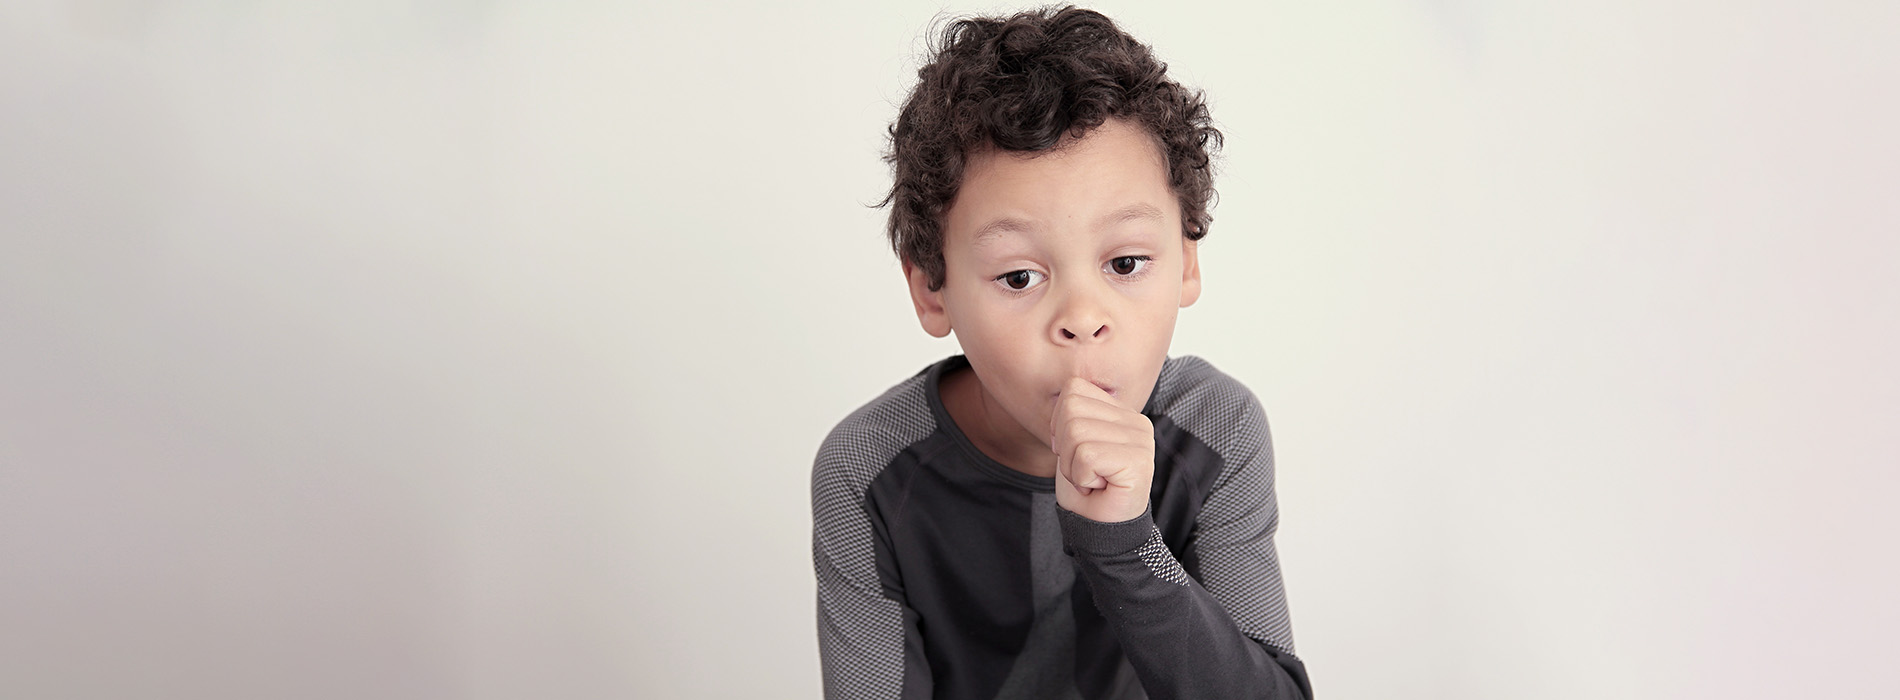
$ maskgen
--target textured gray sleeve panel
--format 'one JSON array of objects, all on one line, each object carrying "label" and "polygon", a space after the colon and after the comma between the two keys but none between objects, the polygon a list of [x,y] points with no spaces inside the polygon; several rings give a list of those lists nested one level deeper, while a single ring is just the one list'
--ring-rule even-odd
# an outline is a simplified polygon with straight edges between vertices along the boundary
[{"label": "textured gray sleeve panel", "polygon": [[1159,381],[1157,410],[1210,446],[1220,456],[1223,463],[1199,514],[1189,545],[1198,557],[1201,582],[1247,636],[1292,654],[1294,646],[1279,565],[1273,542],[1279,518],[1273,484],[1274,467],[1270,433],[1262,405],[1248,388],[1198,357],[1184,356],[1168,361]]},{"label": "textured gray sleeve panel", "polygon": [[1135,553],[1142,560],[1152,574],[1163,580],[1176,585],[1187,585],[1189,578],[1179,562],[1168,549],[1159,530],[1151,528],[1151,535]]},{"label": "textured gray sleeve panel", "polygon": [[869,484],[900,450],[927,437],[936,427],[925,398],[924,375],[918,375],[898,384],[844,419],[823,441],[812,472],[813,528],[813,555],[817,586],[818,633],[826,698],[899,698],[903,688],[905,634],[903,604],[884,595],[877,571],[873,530],[864,502]]}]

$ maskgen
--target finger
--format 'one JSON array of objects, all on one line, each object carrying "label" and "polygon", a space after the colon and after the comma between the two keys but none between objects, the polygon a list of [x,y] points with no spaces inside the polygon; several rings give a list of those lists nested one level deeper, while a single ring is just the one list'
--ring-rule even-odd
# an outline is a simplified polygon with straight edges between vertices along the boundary
[{"label": "finger", "polygon": [[1051,450],[1057,452],[1054,434],[1063,430],[1063,425],[1081,419],[1088,419],[1121,426],[1130,433],[1130,439],[1141,436],[1152,438],[1152,421],[1138,411],[1130,411],[1117,405],[1089,397],[1075,394],[1065,394],[1057,398],[1051,411],[1049,429]]},{"label": "finger", "polygon": [[1064,395],[1056,399],[1056,415],[1064,417],[1087,417],[1120,422],[1130,416],[1140,416],[1139,412],[1129,411],[1117,405],[1081,395]]},{"label": "finger", "polygon": [[1049,438],[1049,443],[1054,453],[1065,458],[1071,458],[1076,445],[1093,442],[1142,447],[1152,454],[1155,441],[1152,423],[1142,414],[1127,415],[1113,415],[1106,418],[1083,417],[1072,415],[1059,424]]},{"label": "finger", "polygon": [[1080,484],[1071,477],[1065,466],[1073,464],[1073,460],[1068,460],[1059,456],[1057,462],[1057,474],[1055,480],[1060,487],[1065,487],[1085,496],[1090,494],[1100,489],[1090,487],[1086,487]]},{"label": "finger", "polygon": [[1075,502],[1075,496],[1086,496],[1095,492],[1092,488],[1086,490],[1076,486],[1059,470],[1055,480],[1058,502],[1069,503]]},{"label": "finger", "polygon": [[1070,453],[1076,445],[1087,442],[1138,443],[1151,438],[1126,423],[1095,418],[1072,416],[1060,423],[1051,437],[1051,445],[1057,454],[1062,455]]},{"label": "finger", "polygon": [[1079,412],[1088,415],[1097,415],[1105,408],[1113,408],[1103,404],[1100,398],[1092,394],[1086,393],[1084,387],[1100,392],[1099,387],[1078,378],[1070,378],[1054,398],[1050,416],[1049,432],[1054,432],[1057,425],[1070,416]]},{"label": "finger", "polygon": [[1053,400],[1057,407],[1072,412],[1096,416],[1119,415],[1137,416],[1141,415],[1140,411],[1122,407],[1114,398],[1092,383],[1076,378],[1069,381]]},{"label": "finger", "polygon": [[1054,405],[1051,416],[1053,426],[1058,416],[1069,413],[1082,412],[1092,415],[1123,409],[1113,403],[1111,399],[1097,387],[1090,383],[1079,379],[1071,379],[1054,398]]},{"label": "finger", "polygon": [[1138,463],[1142,458],[1142,450],[1136,446],[1097,442],[1086,442],[1078,445],[1058,459],[1057,472],[1084,493],[1112,487],[1133,488],[1135,480],[1144,474]]},{"label": "finger", "polygon": [[[1091,443],[1100,443],[1110,445],[1152,445],[1152,431],[1144,432],[1135,427],[1111,421],[1077,417],[1069,419],[1060,425],[1050,438],[1052,449],[1058,457],[1058,470],[1063,465],[1077,465],[1075,452],[1079,446]],[[1078,479],[1074,482],[1079,486],[1091,486],[1087,481]]]},{"label": "finger", "polygon": [[1112,397],[1104,390],[1087,380],[1080,377],[1072,377],[1067,380],[1061,394],[1074,394],[1096,398],[1100,400],[1112,402]]}]

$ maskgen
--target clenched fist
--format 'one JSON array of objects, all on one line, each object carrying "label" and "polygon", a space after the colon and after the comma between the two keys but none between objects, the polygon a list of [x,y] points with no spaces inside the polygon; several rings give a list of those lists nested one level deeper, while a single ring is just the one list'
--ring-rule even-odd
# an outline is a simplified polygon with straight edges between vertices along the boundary
[{"label": "clenched fist", "polygon": [[1057,456],[1055,485],[1058,504],[1063,508],[1097,522],[1123,522],[1140,516],[1148,506],[1153,477],[1155,448],[1153,426],[1146,415],[1117,406],[1106,392],[1085,379],[1072,378],[1059,394],[1051,418],[1051,447]]}]

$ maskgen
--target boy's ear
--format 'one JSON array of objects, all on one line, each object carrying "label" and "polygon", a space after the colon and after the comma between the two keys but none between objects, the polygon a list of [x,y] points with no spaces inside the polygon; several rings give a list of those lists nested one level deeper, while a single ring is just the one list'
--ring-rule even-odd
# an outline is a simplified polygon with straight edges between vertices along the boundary
[{"label": "boy's ear", "polygon": [[930,291],[928,274],[905,259],[902,265],[911,297],[921,325],[926,332],[933,337],[941,338],[950,334],[951,328],[943,302],[942,290]]},{"label": "boy's ear", "polygon": [[1197,301],[1201,291],[1201,275],[1197,256],[1198,242],[1184,237],[1183,242],[1184,263],[1183,268],[1183,283],[1179,307],[1186,308]]}]

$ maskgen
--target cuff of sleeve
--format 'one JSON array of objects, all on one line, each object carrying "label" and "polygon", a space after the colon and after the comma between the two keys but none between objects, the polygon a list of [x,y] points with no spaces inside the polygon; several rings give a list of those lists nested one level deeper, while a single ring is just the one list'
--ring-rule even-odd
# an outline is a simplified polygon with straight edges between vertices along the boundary
[{"label": "cuff of sleeve", "polygon": [[1149,508],[1145,509],[1138,517],[1126,521],[1111,523],[1098,522],[1072,512],[1058,505],[1057,509],[1066,550],[1072,555],[1078,554],[1096,557],[1106,557],[1131,554],[1141,547],[1157,531]]}]

